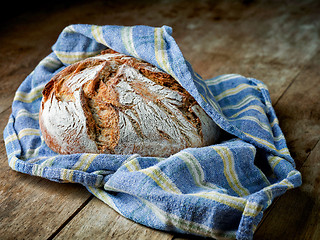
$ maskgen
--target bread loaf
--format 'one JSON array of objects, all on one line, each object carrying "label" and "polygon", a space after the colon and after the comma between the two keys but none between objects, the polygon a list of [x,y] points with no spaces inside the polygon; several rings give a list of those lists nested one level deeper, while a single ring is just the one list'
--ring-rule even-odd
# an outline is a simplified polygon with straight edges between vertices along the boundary
[{"label": "bread loaf", "polygon": [[62,154],[81,153],[85,152],[92,153],[127,154],[137,153],[143,156],[149,156],[166,157],[188,147],[199,147],[215,143],[218,138],[219,128],[197,103],[191,95],[172,77],[149,63],[124,55],[109,49],[97,56],[85,59],[69,66],[54,76],[44,88],[39,119],[40,127],[44,140],[49,147],[56,152]]}]

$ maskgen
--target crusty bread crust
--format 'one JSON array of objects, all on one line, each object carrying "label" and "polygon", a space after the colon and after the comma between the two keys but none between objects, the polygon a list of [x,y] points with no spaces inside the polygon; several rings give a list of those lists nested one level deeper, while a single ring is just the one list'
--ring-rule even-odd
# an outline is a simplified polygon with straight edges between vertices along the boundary
[{"label": "crusty bread crust", "polygon": [[[80,61],[67,67],[52,78],[44,88],[39,121],[43,137],[48,146],[56,152],[63,154],[86,152],[97,153],[126,154],[136,153],[146,156],[168,156],[187,147],[198,147],[214,143],[218,137],[218,128],[192,97],[173,77],[148,63],[116,52],[109,49],[97,56]],[[205,137],[202,131],[206,131]]]}]

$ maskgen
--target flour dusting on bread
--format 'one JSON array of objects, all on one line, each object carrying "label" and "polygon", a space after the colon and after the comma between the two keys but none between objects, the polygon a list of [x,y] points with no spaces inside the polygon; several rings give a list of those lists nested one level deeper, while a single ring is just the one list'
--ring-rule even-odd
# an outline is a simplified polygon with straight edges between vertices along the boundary
[{"label": "flour dusting on bread", "polygon": [[151,156],[166,157],[188,147],[199,147],[213,144],[218,140],[219,128],[197,103],[189,93],[172,77],[149,63],[121,54],[109,49],[100,55],[89,58],[69,66],[56,75],[46,86],[43,92],[44,97],[40,111],[40,125],[45,142],[55,151],[62,154],[86,152],[97,153],[126,154],[138,153],[143,156]]}]

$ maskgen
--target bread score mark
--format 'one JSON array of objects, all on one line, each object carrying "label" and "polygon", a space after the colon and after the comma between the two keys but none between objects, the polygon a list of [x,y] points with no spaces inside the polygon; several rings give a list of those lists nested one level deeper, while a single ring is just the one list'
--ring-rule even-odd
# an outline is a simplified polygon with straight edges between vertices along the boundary
[{"label": "bread score mark", "polygon": [[44,99],[42,105],[43,113],[46,117],[40,120],[40,125],[48,136],[44,139],[49,145],[53,145],[53,150],[62,153],[89,152],[119,154],[139,153],[143,156],[152,156],[165,157],[188,147],[199,147],[213,143],[218,130],[216,125],[198,105],[191,95],[173,78],[150,64],[115,52],[110,49],[98,56],[89,58],[69,66],[56,75],[47,85],[43,91]]}]

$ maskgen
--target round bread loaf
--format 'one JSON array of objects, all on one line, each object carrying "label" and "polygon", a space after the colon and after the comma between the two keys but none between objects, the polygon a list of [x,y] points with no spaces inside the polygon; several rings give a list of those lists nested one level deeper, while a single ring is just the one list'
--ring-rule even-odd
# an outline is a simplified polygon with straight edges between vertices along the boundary
[{"label": "round bread loaf", "polygon": [[213,144],[218,140],[219,128],[197,103],[191,95],[172,77],[149,63],[116,52],[109,49],[97,56],[85,59],[69,66],[57,74],[48,82],[43,91],[43,97],[40,110],[39,120],[41,132],[46,143],[51,149],[60,154],[87,153],[130,154],[135,153],[145,156],[167,157],[187,147],[199,147]]}]

